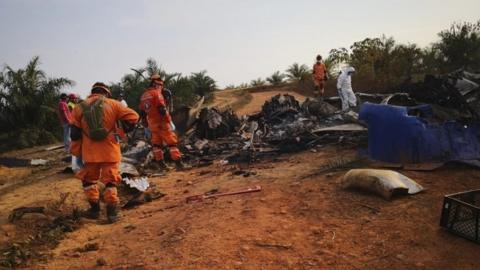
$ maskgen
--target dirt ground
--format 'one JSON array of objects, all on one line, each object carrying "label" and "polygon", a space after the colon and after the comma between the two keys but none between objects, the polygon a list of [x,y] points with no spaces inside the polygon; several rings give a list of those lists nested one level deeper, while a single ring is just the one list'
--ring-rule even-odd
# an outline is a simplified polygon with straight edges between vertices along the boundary
[{"label": "dirt ground", "polygon": [[[345,149],[340,146],[329,146],[300,153],[284,155],[250,164],[234,165],[215,163],[209,167],[196,168],[182,172],[171,172],[167,176],[148,179],[167,196],[131,210],[122,211],[123,218],[117,224],[107,225],[102,222],[83,221],[79,229],[66,235],[45,259],[32,261],[23,267],[31,269],[387,269],[480,269],[478,258],[480,246],[446,232],[438,227],[444,194],[480,188],[480,176],[477,170],[466,167],[446,167],[430,172],[400,171],[425,187],[426,191],[416,195],[397,198],[390,201],[364,193],[343,190],[338,183],[348,168],[312,175],[317,170],[333,159],[355,157],[357,149]],[[64,193],[70,193],[68,204],[85,206],[79,181],[66,174],[58,173],[63,164],[58,164],[47,171],[34,174],[46,176],[36,180],[20,169],[0,168],[1,175],[11,175],[18,170],[16,177],[32,179],[0,193],[0,243],[23,237],[21,228],[7,221],[8,212],[15,207],[41,205],[57,199]],[[185,197],[217,189],[221,192],[233,191],[258,185],[263,188],[260,192],[225,197],[187,204]],[[274,90],[262,93],[252,93],[251,102],[237,110],[243,114],[257,111],[268,96],[278,94]],[[22,218],[24,222],[35,222],[39,218],[33,215]],[[252,172],[249,177],[235,174],[240,169]],[[96,247],[87,250],[85,245]]]}]

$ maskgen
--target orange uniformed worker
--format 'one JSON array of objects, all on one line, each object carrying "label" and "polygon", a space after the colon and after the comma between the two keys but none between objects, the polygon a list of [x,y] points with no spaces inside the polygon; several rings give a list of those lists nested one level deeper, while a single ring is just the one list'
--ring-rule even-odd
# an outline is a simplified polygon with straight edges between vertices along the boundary
[{"label": "orange uniformed worker", "polygon": [[328,73],[325,65],[322,61],[322,59],[321,55],[317,55],[316,60],[316,62],[313,67],[313,79],[315,87],[314,94],[315,98],[319,96],[323,97],[324,93],[325,83],[328,79]]},{"label": "orange uniformed worker", "polygon": [[119,168],[121,160],[121,153],[117,129],[117,121],[121,121],[125,129],[133,129],[139,118],[138,114],[133,110],[123,106],[121,103],[111,98],[111,93],[109,88],[105,84],[97,82],[92,87],[90,96],[83,102],[74,108],[72,130],[71,134],[72,142],[71,150],[73,155],[82,156],[84,162],[84,166],[75,176],[82,181],[84,192],[91,206],[89,210],[85,211],[84,216],[88,218],[95,219],[99,218],[100,208],[100,191],[97,183],[99,180],[106,185],[103,194],[103,199],[107,206],[107,218],[110,223],[117,221],[117,206],[119,202],[116,186],[120,183],[121,179]]},{"label": "orange uniformed worker", "polygon": [[164,160],[164,154],[162,149],[164,145],[168,146],[171,159],[176,163],[178,169],[185,167],[181,161],[181,153],[177,146],[177,137],[172,128],[172,119],[167,109],[167,105],[162,93],[164,83],[160,76],[156,74],[151,76],[150,81],[150,85],[144,92],[141,97],[140,104],[140,114],[145,123],[151,131],[151,142],[153,146],[153,151],[154,157],[160,167],[161,171],[169,169]]}]

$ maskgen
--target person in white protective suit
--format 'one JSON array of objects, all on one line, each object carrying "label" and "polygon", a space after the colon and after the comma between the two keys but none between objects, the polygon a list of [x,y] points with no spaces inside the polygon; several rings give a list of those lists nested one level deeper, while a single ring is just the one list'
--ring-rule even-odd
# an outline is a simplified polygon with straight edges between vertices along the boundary
[{"label": "person in white protective suit", "polygon": [[337,79],[337,88],[339,96],[341,100],[342,106],[342,111],[347,111],[351,107],[355,107],[357,104],[357,100],[352,88],[351,79],[351,75],[355,73],[355,69],[352,67],[347,67],[347,68],[343,70]]}]

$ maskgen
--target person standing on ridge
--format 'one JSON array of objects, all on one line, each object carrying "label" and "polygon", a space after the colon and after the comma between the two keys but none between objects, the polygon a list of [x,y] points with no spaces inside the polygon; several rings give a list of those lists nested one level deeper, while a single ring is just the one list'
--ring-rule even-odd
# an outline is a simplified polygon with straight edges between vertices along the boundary
[{"label": "person standing on ridge", "polygon": [[322,59],[321,55],[317,55],[316,59],[316,63],[314,65],[312,70],[313,76],[314,86],[315,84],[314,96],[317,97],[323,98],[324,94],[324,92],[325,84],[329,77],[328,78],[328,73],[325,65],[322,61]]},{"label": "person standing on ridge", "polygon": [[341,73],[338,77],[337,80],[337,88],[339,96],[341,100],[342,107],[342,111],[348,111],[351,107],[355,107],[357,103],[357,100],[352,88],[351,77],[355,72],[355,69],[352,67],[346,67]]}]

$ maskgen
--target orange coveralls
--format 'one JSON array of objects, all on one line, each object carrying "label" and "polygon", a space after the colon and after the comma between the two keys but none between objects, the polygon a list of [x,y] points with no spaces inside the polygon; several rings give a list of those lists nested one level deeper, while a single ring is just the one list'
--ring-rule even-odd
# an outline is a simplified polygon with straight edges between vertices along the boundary
[{"label": "orange coveralls", "polygon": [[[105,98],[103,106],[103,125],[106,130],[111,131],[105,139],[100,141],[92,140],[88,137],[88,125],[84,119],[81,106],[75,106],[73,113],[73,124],[82,130],[82,139],[76,141],[72,141],[71,148],[72,154],[76,156],[82,156],[84,162],[84,166],[76,175],[82,182],[85,194],[90,203],[98,203],[101,195],[97,185],[98,179],[107,186],[102,196],[106,204],[117,204],[119,201],[116,186],[121,180],[119,165],[121,158],[120,144],[115,137],[116,129],[116,121],[121,120],[134,124],[138,121],[139,115],[133,110],[122,106],[121,103],[113,99]],[[102,96],[98,94],[92,94],[84,101],[90,104]]]},{"label": "orange coveralls", "polygon": [[[162,150],[163,145],[167,145],[171,156],[172,160],[177,161],[181,159],[181,153],[177,146],[177,135],[174,133],[170,124],[172,120],[170,115],[167,110],[165,100],[162,94],[161,88],[150,87],[145,90],[141,97],[140,104],[140,110],[145,112],[149,129],[151,130],[152,137],[151,139],[155,160],[160,161],[164,159],[164,154]],[[165,108],[165,112],[163,116],[160,112],[161,107]]]},{"label": "orange coveralls", "polygon": [[[313,76],[314,84],[318,90],[322,92],[320,93],[323,95],[325,84],[325,83],[327,76],[327,72],[325,64],[320,62],[318,62],[314,64],[313,69]],[[314,94],[318,96],[318,92],[316,89],[314,93]]]}]

